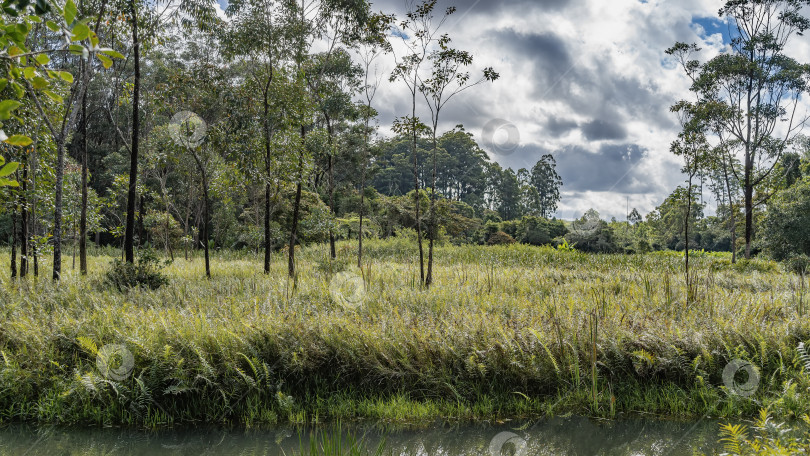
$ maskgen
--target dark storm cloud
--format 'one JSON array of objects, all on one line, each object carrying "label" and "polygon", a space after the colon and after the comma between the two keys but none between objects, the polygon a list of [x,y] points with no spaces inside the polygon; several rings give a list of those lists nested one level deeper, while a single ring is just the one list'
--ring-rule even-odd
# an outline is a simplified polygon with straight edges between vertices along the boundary
[{"label": "dark storm cloud", "polygon": [[534,80],[536,92],[543,97],[549,88],[561,80],[569,71],[573,65],[571,56],[564,41],[554,33],[525,34],[517,32],[511,29],[505,29],[492,32],[489,37],[501,52],[505,53],[508,59],[518,62],[530,62],[532,66],[531,74],[526,75]]},{"label": "dark storm cloud", "polygon": [[610,191],[620,193],[636,194],[653,192],[659,190],[657,184],[650,182],[648,177],[641,174],[638,168],[639,163],[644,159],[644,152],[637,144],[623,144],[619,145],[603,145],[594,153],[576,145],[554,153],[557,163],[557,170],[562,178],[566,191]]},{"label": "dark storm cloud", "polygon": [[597,119],[587,123],[582,126],[581,129],[585,137],[590,141],[605,140],[623,140],[627,135],[627,131],[623,126],[615,122],[605,121]]},{"label": "dark storm cloud", "polygon": [[572,130],[577,128],[579,126],[576,121],[566,119],[562,119],[556,116],[549,116],[544,125],[544,131],[552,136],[556,138],[566,135]]},{"label": "dark storm cloud", "polygon": [[523,145],[509,155],[494,155],[493,157],[501,166],[517,170],[521,168],[530,169],[545,154],[553,155],[557,163],[557,171],[563,181],[563,189],[567,192],[606,191],[629,194],[646,194],[662,191],[667,183],[653,182],[644,174],[639,165],[646,156],[646,151],[636,144],[622,144],[618,145],[604,144],[593,152],[579,146],[571,146],[560,150],[552,151],[536,145]]},{"label": "dark storm cloud", "polygon": [[636,144],[622,144],[620,145],[603,145],[593,153],[578,145],[555,151],[550,151],[537,146],[522,146],[511,155],[504,157],[496,157],[503,166],[515,169],[524,168],[530,169],[543,154],[550,153],[556,158],[557,170],[563,181],[563,188],[566,192],[607,191],[630,194],[644,194],[661,191],[660,184],[652,182],[641,171],[638,165],[645,157],[645,152]]},{"label": "dark storm cloud", "polygon": [[[610,119],[609,125],[596,121],[583,126],[583,132],[589,140],[605,139],[622,140],[628,135],[622,123],[625,118],[642,118],[656,127],[671,128],[674,124],[668,110],[668,100],[662,100],[659,87],[653,82],[619,74],[614,62],[605,57],[598,57],[583,61],[576,57],[563,39],[553,33],[523,34],[510,29],[489,32],[487,37],[502,53],[505,58],[518,63],[525,62],[530,66],[524,69],[533,84],[533,89],[527,95],[530,100],[552,100],[561,102],[569,107],[569,111],[593,119]],[[549,118],[550,134],[565,134]]]}]

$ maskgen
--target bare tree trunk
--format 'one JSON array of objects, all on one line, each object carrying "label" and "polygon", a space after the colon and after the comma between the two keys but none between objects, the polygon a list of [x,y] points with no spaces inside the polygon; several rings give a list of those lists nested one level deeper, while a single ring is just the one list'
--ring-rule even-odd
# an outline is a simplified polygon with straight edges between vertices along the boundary
[{"label": "bare tree trunk", "polygon": [[[288,256],[288,271],[289,277],[294,278],[295,276],[295,246],[297,239],[298,220],[300,213],[300,205],[302,193],[303,167],[303,155],[299,155],[299,176],[296,188],[296,192],[293,211],[292,225],[290,231],[289,249]],[[304,143],[306,134],[305,127],[301,125],[301,137],[302,143]]]},{"label": "bare tree trunk", "polygon": [[53,231],[53,242],[54,246],[53,253],[53,271],[52,278],[57,281],[61,279],[62,256],[62,227],[64,168],[65,154],[65,147],[63,137],[56,138],[57,152],[57,164],[55,172],[54,220]]},{"label": "bare tree trunk", "polygon": [[685,267],[687,294],[687,307],[690,303],[691,293],[689,269],[689,224],[691,213],[691,200],[692,174],[689,174],[687,194],[687,206],[684,229],[685,237]]},{"label": "bare tree trunk", "polygon": [[750,183],[751,175],[751,171],[747,165],[745,173],[746,175],[745,180],[746,182],[744,190],[745,218],[745,241],[746,245],[745,250],[745,258],[750,260],[751,254],[751,246],[753,230],[753,187]]},{"label": "bare tree trunk", "polygon": [[15,190],[11,199],[12,205],[11,204],[12,222],[12,240],[10,264],[10,278],[17,278],[17,245],[18,235],[17,224],[19,200],[18,199],[18,192]]},{"label": "bare tree trunk", "polygon": [[[79,252],[80,258],[80,267],[81,275],[87,275],[87,216],[88,194],[88,163],[87,140],[87,90],[85,89],[82,96],[82,121],[81,134],[82,138],[81,151],[81,204]],[[84,67],[84,62],[81,67]]]},{"label": "bare tree trunk", "polygon": [[424,261],[424,255],[422,241],[420,209],[420,200],[418,174],[417,140],[415,117],[412,119],[414,123],[413,128],[413,165],[415,196],[415,212],[418,248],[419,252],[420,272],[420,284],[424,284],[425,280]]},{"label": "bare tree trunk", "polygon": [[269,89],[272,82],[272,69],[265,86],[264,95],[264,125],[265,147],[265,171],[266,175],[264,208],[265,212],[264,217],[264,273],[268,275],[270,271],[271,255],[271,251],[270,238],[271,234],[270,223],[270,210],[271,188],[270,180],[271,174],[271,137],[269,121]]},{"label": "bare tree trunk", "polygon": [[[365,210],[364,201],[366,181],[366,172],[367,164],[366,164],[368,152],[368,137],[365,138],[364,146],[363,161],[361,173],[360,200],[359,222],[358,241],[358,263],[357,261],[358,268],[362,268],[363,240],[363,226]],[[368,128],[368,122],[366,122],[366,131]]]},{"label": "bare tree trunk", "polygon": [[204,247],[204,252],[206,276],[207,278],[211,279],[209,248],[209,232],[208,228],[209,222],[209,207],[208,182],[206,170],[201,160],[195,152],[191,151],[192,156],[197,164],[199,171],[201,175],[203,195],[204,199],[203,204],[203,214],[202,227],[200,231],[201,236]]},{"label": "bare tree trunk", "polygon": [[435,203],[436,205],[436,196],[435,192],[437,171],[437,149],[436,128],[434,124],[433,135],[433,150],[432,157],[433,163],[432,178],[431,199],[430,203],[429,242],[428,264],[427,275],[425,280],[425,284],[428,288],[432,284],[433,266],[434,240],[437,234],[437,225]]},{"label": "bare tree trunk", "polygon": [[[328,147],[329,151],[328,160],[329,197],[329,203],[330,211],[333,216],[336,216],[336,211],[334,205],[334,175],[333,171],[334,165],[333,134],[333,130],[330,119],[327,119],[328,139]],[[330,250],[330,255],[332,259],[336,259],[336,254],[335,237],[331,223],[329,228]]]},{"label": "bare tree trunk", "polygon": [[26,277],[28,272],[28,257],[29,253],[28,249],[29,243],[29,231],[28,190],[27,182],[29,177],[28,166],[28,161],[24,160],[22,164],[23,168],[22,181],[21,183],[22,189],[21,222],[21,234],[20,238],[21,242],[21,250],[20,269],[19,273],[21,278]]},{"label": "bare tree trunk", "polygon": [[129,180],[124,248],[126,262],[134,263],[135,208],[137,195],[138,161],[139,143],[139,106],[140,84],[140,55],[138,31],[138,18],[135,0],[129,0],[132,18],[133,57],[134,67],[133,108],[131,154]]}]

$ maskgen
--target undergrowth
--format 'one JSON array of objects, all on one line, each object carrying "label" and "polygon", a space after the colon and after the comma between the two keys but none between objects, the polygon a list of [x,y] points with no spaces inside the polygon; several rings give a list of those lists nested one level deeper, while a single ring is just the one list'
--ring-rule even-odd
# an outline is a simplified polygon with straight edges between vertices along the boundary
[{"label": "undergrowth", "polygon": [[[709,416],[734,419],[755,416],[763,406],[779,419],[793,419],[810,409],[809,379],[801,373],[805,360],[795,347],[810,340],[805,277],[782,272],[776,264],[757,259],[731,268],[723,256],[697,255],[689,262],[695,274],[687,305],[681,258],[676,255],[601,255],[520,245],[438,247],[433,287],[421,289],[415,247],[402,242],[369,240],[361,269],[354,265],[355,245],[339,243],[337,261],[330,266],[327,246],[307,246],[297,255],[299,272],[294,281],[286,276],[286,259],[279,253],[266,276],[256,255],[240,252],[221,252],[212,257],[212,280],[205,279],[202,259],[177,260],[162,271],[171,281],[160,287],[99,287],[113,259],[107,254],[90,257],[90,277],[83,278],[66,263],[60,284],[44,279],[9,280],[7,269],[0,272],[0,422],[71,423],[157,427],[185,423],[237,424],[252,427],[278,423],[316,423],[370,419],[394,423],[422,423],[434,420],[489,420],[574,413],[598,417],[639,415],[686,418]],[[734,394],[723,379],[724,367],[737,358],[756,366],[760,382],[751,397]],[[348,274],[358,275],[365,298],[354,308],[335,298],[331,281]],[[98,362],[116,352],[112,362]]]}]

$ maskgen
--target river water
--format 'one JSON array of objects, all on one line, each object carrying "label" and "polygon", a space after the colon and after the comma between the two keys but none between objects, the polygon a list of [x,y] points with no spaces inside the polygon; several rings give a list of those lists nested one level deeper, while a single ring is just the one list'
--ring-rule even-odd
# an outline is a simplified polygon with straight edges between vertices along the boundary
[{"label": "river water", "polygon": [[[344,436],[364,440],[364,447],[374,450],[384,440],[385,454],[437,456],[441,455],[488,456],[515,455],[677,455],[712,454],[719,451],[717,421],[703,420],[696,422],[680,422],[634,419],[603,421],[577,417],[568,417],[525,422],[514,421],[506,423],[465,425],[437,424],[419,429],[409,429],[364,425],[344,426]],[[325,429],[285,427],[266,429],[181,428],[152,431],[115,428],[100,428],[30,427],[23,424],[0,428],[0,456],[15,455],[112,455],[230,455],[249,456],[302,455],[301,445],[308,449],[310,435]],[[335,437],[336,428],[327,426],[325,431]]]}]

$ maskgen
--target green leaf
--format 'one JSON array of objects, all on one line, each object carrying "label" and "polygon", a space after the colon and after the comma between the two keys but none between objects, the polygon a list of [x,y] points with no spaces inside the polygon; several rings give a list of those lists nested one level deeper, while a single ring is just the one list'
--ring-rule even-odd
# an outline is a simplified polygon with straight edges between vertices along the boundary
[{"label": "green leaf", "polygon": [[74,41],[81,41],[85,39],[90,35],[91,31],[89,27],[83,23],[79,23],[72,30],[73,34],[71,38]]},{"label": "green leaf", "polygon": [[67,0],[64,10],[64,17],[68,25],[72,23],[76,17],[78,11],[76,6],[73,0]]},{"label": "green leaf", "polygon": [[19,164],[15,162],[11,162],[7,164],[0,168],[0,178],[5,177],[6,177],[12,174],[18,169],[19,165]]},{"label": "green leaf", "polygon": [[106,48],[104,48],[99,50],[99,52],[103,53],[113,58],[121,59],[125,59],[124,55],[112,49]]},{"label": "green leaf", "polygon": [[50,58],[45,54],[38,54],[35,59],[38,64],[42,65],[46,65],[50,62]]},{"label": "green leaf", "polygon": [[58,32],[60,31],[60,27],[54,22],[52,21],[48,21],[47,20],[46,25],[50,30],[54,32]]},{"label": "green leaf", "polygon": [[21,104],[20,102],[12,100],[3,100],[0,104],[0,120],[6,120],[10,118],[11,112],[18,108]]},{"label": "green leaf", "polygon": [[44,94],[54,101],[58,102],[59,103],[63,102],[63,98],[60,96],[49,90],[43,90],[42,93]]},{"label": "green leaf", "polygon": [[91,31],[90,35],[89,36],[91,44],[92,49],[97,49],[100,41],[96,33]]},{"label": "green leaf", "polygon": [[6,186],[9,187],[17,187],[20,185],[16,181],[0,178],[0,187]]},{"label": "green leaf", "polygon": [[8,83],[8,79],[4,78],[0,78],[0,91],[2,91],[6,87]]},{"label": "green leaf", "polygon": [[49,86],[50,84],[45,78],[38,76],[33,79],[33,88],[36,90],[40,90],[45,88]]},{"label": "green leaf", "polygon": [[69,50],[71,54],[78,55],[82,57],[83,59],[87,59],[89,57],[89,53],[88,49],[81,45],[75,44],[69,46]]},{"label": "green leaf", "polygon": [[[29,145],[33,142],[32,139],[24,135],[14,135],[3,141],[6,143],[15,146],[19,146],[24,147]],[[3,177],[2,173],[0,173],[0,177]],[[10,165],[5,166],[11,166]]]},{"label": "green leaf", "polygon": [[14,57],[23,54],[23,50],[16,46],[11,46],[8,50],[8,54],[10,57]]},{"label": "green leaf", "polygon": [[29,21],[36,23],[41,23],[42,21],[42,19],[38,16],[33,15],[29,15],[28,18]]},{"label": "green leaf", "polygon": [[105,69],[109,69],[111,67],[113,63],[111,59],[102,54],[96,54],[97,57],[101,62]]},{"label": "green leaf", "polygon": [[33,67],[25,67],[23,70],[23,74],[25,78],[30,80],[31,79],[35,77],[36,73],[36,69]]},{"label": "green leaf", "polygon": [[74,79],[73,75],[69,72],[65,71],[61,71],[59,72],[58,73],[60,78],[69,83],[73,83]]},{"label": "green leaf", "polygon": [[[19,99],[22,98],[25,92],[23,88],[20,84],[16,82],[12,82],[11,85],[15,93],[15,97]],[[2,120],[2,117],[0,117],[0,120]]]}]

